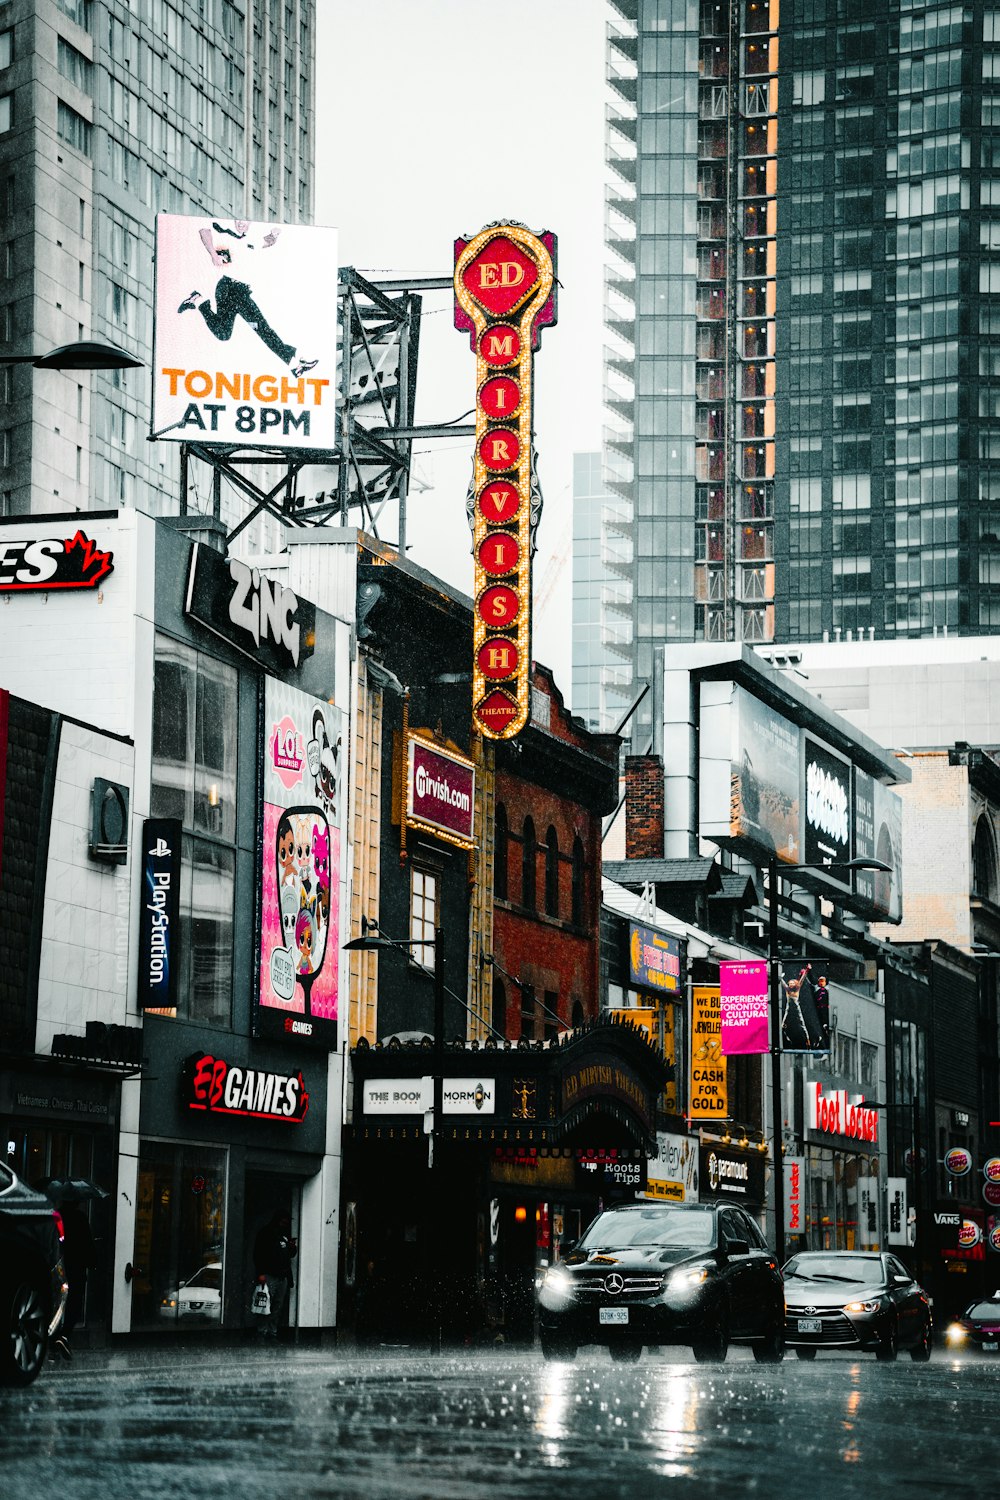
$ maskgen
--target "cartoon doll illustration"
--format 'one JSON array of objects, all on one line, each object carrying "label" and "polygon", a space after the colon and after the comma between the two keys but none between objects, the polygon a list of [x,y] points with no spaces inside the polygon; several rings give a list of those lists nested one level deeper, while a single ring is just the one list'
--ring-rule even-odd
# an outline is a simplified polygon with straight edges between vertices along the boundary
[{"label": "cartoon doll illustration", "polygon": [[313,972],[313,950],[315,931],[312,909],[310,905],[303,905],[299,913],[295,926],[295,940],[298,951],[298,974],[310,976]]},{"label": "cartoon doll illustration", "polygon": [[337,787],[340,739],[335,744],[331,742],[327,732],[326,717],[321,707],[314,708],[312,724],[312,736],[307,746],[307,758],[310,772],[314,778],[314,788],[317,801],[329,820],[337,822]]},{"label": "cartoon doll illustration", "polygon": [[295,837],[288,814],[282,814],[277,828],[277,853],[279,886],[283,888],[294,885],[297,880],[295,850]]},{"label": "cartoon doll illustration", "polygon": [[297,885],[287,884],[281,888],[280,899],[282,931],[284,944],[291,954],[294,950],[296,925],[300,907],[300,899]]},{"label": "cartoon doll illustration", "polygon": [[313,843],[315,828],[313,817],[298,817],[295,821],[295,854],[298,878],[301,887],[308,895],[312,895],[314,878],[313,863]]},{"label": "cartoon doll illustration", "polygon": [[313,849],[317,891],[317,906],[324,925],[329,923],[331,893],[330,888],[331,875],[330,864],[330,838],[329,829],[325,828],[321,831],[316,827]]}]

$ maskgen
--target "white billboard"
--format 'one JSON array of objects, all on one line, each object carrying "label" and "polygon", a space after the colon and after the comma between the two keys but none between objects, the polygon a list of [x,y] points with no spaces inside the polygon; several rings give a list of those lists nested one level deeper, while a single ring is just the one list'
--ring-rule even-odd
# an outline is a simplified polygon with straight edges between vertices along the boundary
[{"label": "white billboard", "polygon": [[336,229],[164,214],[156,218],[156,282],[151,437],[210,444],[328,450],[336,449],[338,241]]}]

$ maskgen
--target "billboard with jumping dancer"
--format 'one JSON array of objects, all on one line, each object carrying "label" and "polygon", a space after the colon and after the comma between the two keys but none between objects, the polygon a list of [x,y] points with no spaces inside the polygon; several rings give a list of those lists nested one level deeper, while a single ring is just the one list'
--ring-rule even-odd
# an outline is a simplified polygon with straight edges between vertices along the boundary
[{"label": "billboard with jumping dancer", "polygon": [[156,276],[151,437],[183,442],[323,450],[336,449],[337,267],[336,229],[159,213],[156,220]]}]

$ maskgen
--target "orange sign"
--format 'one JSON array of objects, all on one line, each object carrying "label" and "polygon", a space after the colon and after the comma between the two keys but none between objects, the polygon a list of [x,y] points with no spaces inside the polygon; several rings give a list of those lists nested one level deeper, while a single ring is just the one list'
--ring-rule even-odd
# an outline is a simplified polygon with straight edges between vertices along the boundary
[{"label": "orange sign", "polygon": [[533,354],[539,343],[541,327],[556,323],[555,282],[556,236],[547,232],[538,236],[517,223],[493,224],[469,240],[455,240],[455,327],[468,332],[477,360],[476,436],[471,517],[474,535],[475,596],[473,679],[473,713],[482,732],[489,738],[511,739],[525,726],[530,714],[531,565],[541,501],[532,465]]}]

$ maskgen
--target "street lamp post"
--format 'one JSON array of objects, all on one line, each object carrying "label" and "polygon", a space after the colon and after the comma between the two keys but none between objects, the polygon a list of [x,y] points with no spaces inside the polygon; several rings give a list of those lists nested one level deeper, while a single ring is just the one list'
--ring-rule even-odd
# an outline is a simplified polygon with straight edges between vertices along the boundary
[{"label": "street lamp post", "polygon": [[[435,927],[433,942],[434,963],[433,968],[433,1088],[432,1121],[429,1143],[428,1165],[433,1167],[435,1137],[439,1134],[443,1113],[444,1009],[445,992],[444,971],[444,935],[442,927]],[[378,951],[389,948],[404,952],[426,946],[426,939],[396,940],[380,934],[376,936],[363,936],[343,944],[345,951]],[[378,925],[363,919],[366,929]]]},{"label": "street lamp post", "polygon": [[88,370],[142,368],[143,362],[116,346],[90,340],[82,340],[38,354],[0,355],[0,366],[26,364],[39,369],[72,370]]},{"label": "street lamp post", "polygon": [[[776,854],[771,854],[768,866],[768,948],[772,1116],[773,1164],[773,1204],[776,1254],[779,1266],[785,1263],[784,1179],[782,1138],[783,1132],[783,1117],[781,1087],[781,1066],[782,1040],[780,1011],[778,861]],[[801,871],[838,869],[873,870],[891,873],[891,867],[876,859],[856,859],[827,863],[780,864],[782,874],[791,875]]]}]

